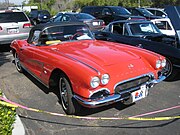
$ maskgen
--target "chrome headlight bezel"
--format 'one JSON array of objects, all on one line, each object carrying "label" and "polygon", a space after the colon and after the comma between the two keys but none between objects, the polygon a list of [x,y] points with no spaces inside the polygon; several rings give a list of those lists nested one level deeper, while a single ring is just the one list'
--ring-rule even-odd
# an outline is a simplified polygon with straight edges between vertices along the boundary
[{"label": "chrome headlight bezel", "polygon": [[161,66],[161,60],[156,60],[156,67],[158,70]]},{"label": "chrome headlight bezel", "polygon": [[101,78],[101,84],[104,85],[108,84],[108,83],[110,79],[110,78],[109,74],[103,74]]},{"label": "chrome headlight bezel", "polygon": [[94,78],[93,76],[90,82],[90,86],[93,88],[95,88],[99,86],[100,85],[100,81],[99,77],[95,76]]},{"label": "chrome headlight bezel", "polygon": [[166,66],[166,59],[163,59],[161,62],[161,66],[164,67]]}]

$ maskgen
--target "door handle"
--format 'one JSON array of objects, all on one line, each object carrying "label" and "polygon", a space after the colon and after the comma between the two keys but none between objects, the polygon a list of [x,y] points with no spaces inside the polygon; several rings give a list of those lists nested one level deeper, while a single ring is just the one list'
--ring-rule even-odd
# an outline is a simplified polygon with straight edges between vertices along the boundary
[{"label": "door handle", "polygon": [[25,49],[21,48],[20,47],[20,51],[23,51]]}]

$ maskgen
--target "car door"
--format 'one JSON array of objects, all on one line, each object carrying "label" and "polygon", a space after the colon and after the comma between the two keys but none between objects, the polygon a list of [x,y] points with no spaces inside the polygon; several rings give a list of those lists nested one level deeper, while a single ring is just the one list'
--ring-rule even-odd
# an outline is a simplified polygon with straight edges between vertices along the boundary
[{"label": "car door", "polygon": [[32,72],[33,71],[32,67],[33,69],[32,61],[31,60],[33,59],[33,55],[31,51],[33,51],[31,49],[32,45],[27,43],[26,44],[22,44],[24,45],[20,47],[19,54],[18,53],[21,64],[23,67],[24,68],[27,70]]},{"label": "car door", "polygon": [[39,77],[39,68],[42,68],[43,64],[38,61],[37,56],[38,54],[38,57],[42,57],[44,56],[40,54],[39,51],[40,46],[39,45],[39,38],[41,31],[39,30],[35,30],[32,35],[32,38],[29,44],[28,42],[27,44],[22,46],[20,49],[20,60],[27,71],[29,71],[31,74],[37,76],[35,77]]}]

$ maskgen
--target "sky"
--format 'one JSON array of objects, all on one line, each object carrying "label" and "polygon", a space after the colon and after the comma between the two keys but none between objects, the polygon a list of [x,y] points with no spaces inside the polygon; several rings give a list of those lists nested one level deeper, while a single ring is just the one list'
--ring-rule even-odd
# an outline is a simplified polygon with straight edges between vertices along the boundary
[{"label": "sky", "polygon": [[[14,3],[16,5],[21,5],[24,0],[9,0],[10,3]],[[0,0],[0,2],[4,2],[8,0]]]}]

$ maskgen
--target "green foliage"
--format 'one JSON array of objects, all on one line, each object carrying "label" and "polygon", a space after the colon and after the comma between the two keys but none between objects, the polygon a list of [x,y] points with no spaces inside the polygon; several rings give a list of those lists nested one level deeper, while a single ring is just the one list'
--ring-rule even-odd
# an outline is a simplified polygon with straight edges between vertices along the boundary
[{"label": "green foliage", "polygon": [[[0,135],[12,135],[13,125],[13,124],[15,121],[16,111],[15,113],[15,108],[8,107],[0,104]],[[0,96],[2,96],[2,92],[0,90]]]},{"label": "green foliage", "polygon": [[157,0],[159,1],[155,0],[152,0],[152,4],[153,2],[152,6],[155,7],[164,7],[166,5],[172,5],[179,6],[180,5],[180,1],[178,0]]},{"label": "green foliage", "polygon": [[79,7],[80,8],[81,8],[85,6],[93,6],[91,5],[102,6],[106,5],[117,6],[132,7],[138,7],[140,3],[140,6],[150,6],[152,4],[151,1],[152,0],[125,0],[127,1],[121,0],[75,0],[74,3],[74,5]]},{"label": "green foliage", "polygon": [[[105,6],[109,5],[114,6],[133,7],[163,7],[166,5],[180,5],[180,0],[29,0],[28,4],[24,4],[26,5],[33,6],[38,6],[38,9],[43,9],[47,10],[52,14],[50,15],[54,15],[58,12],[61,11],[65,11],[69,9],[76,11],[80,11],[81,8],[85,6]],[[54,8],[55,7],[57,8]]]}]

